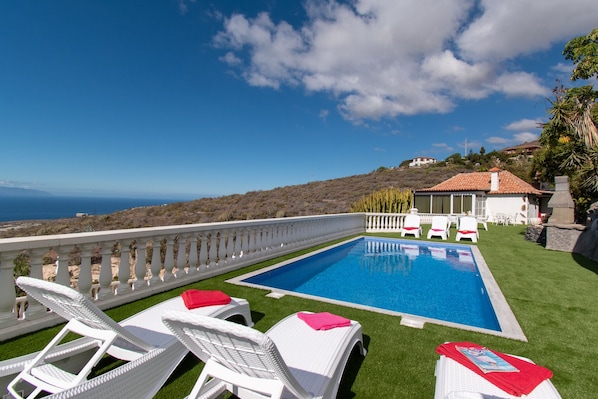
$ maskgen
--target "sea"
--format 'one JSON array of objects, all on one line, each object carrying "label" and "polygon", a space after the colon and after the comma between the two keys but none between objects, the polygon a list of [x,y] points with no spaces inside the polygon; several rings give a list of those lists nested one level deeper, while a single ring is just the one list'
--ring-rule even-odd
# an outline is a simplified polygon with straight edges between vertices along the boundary
[{"label": "sea", "polygon": [[143,198],[127,198],[56,196],[49,195],[47,196],[0,196],[0,222],[5,222],[35,220],[49,220],[75,217],[79,214],[98,215],[108,214],[119,211],[139,207],[160,205],[190,200]]}]

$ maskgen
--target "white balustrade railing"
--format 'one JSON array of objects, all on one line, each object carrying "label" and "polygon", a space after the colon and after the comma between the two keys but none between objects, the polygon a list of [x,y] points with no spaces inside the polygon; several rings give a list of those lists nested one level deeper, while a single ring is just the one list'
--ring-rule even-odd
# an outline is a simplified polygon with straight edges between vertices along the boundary
[{"label": "white balustrade railing", "polygon": [[[44,278],[44,269],[53,268],[54,282],[73,287],[94,299],[101,309],[113,307],[234,270],[269,259],[354,234],[401,231],[406,214],[368,213],[345,214],[186,225],[41,236],[0,239],[0,341],[62,322],[38,303],[25,297],[17,297],[14,282],[15,259],[27,256],[31,277]],[[430,224],[434,214],[420,214],[422,224]],[[49,252],[57,257],[56,263],[47,263]]]},{"label": "white balustrade railing", "polygon": [[[43,306],[31,299],[17,298],[14,281],[15,260],[27,256],[31,277],[44,278],[44,268],[55,268],[55,283],[72,286],[94,299],[99,307],[104,309],[116,306],[269,259],[333,240],[365,232],[372,217],[363,213],[343,214],[186,225],[41,236],[0,239],[0,341],[62,322],[58,316],[49,314]],[[58,256],[55,263],[46,264],[49,252]],[[76,279],[70,275],[78,272]]]}]

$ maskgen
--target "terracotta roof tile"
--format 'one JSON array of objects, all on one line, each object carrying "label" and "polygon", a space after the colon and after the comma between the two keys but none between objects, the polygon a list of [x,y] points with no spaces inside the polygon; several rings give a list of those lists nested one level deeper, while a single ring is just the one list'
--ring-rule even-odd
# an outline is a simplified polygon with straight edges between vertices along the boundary
[{"label": "terracotta roof tile", "polygon": [[[419,192],[432,192],[475,191],[485,191],[489,194],[541,194],[541,191],[536,189],[528,183],[518,177],[507,171],[503,171],[494,167],[491,171],[485,172],[460,173],[432,187],[424,189],[416,190]],[[499,186],[498,190],[490,191],[491,187],[491,172],[498,172],[499,178]]]}]

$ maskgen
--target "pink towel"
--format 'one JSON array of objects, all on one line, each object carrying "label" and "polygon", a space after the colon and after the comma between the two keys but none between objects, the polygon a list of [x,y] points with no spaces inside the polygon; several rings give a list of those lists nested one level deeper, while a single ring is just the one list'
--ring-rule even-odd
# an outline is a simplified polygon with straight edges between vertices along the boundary
[{"label": "pink towel", "polygon": [[482,346],[468,342],[450,342],[437,347],[436,352],[452,359],[484,378],[509,394],[517,396],[526,395],[532,392],[536,386],[545,380],[552,377],[552,373],[549,369],[509,355],[495,351],[491,351],[519,370],[518,372],[493,372],[485,373],[462,353],[456,347],[473,347],[482,348]]},{"label": "pink towel", "polygon": [[194,289],[185,290],[181,295],[186,307],[191,310],[200,307],[216,305],[223,305],[227,304],[231,302],[231,298],[226,294],[220,291],[200,290]]},{"label": "pink towel", "polygon": [[341,316],[335,315],[327,312],[315,313],[309,313],[299,312],[297,314],[298,318],[302,320],[315,330],[327,330],[338,327],[343,327],[351,325],[351,320],[345,318]]}]

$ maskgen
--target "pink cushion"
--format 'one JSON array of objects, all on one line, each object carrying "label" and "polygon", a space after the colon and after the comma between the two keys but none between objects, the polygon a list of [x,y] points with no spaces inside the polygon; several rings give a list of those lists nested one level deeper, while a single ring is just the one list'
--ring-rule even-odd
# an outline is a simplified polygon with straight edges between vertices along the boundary
[{"label": "pink cushion", "polygon": [[326,330],[338,327],[343,327],[348,326],[352,323],[350,320],[341,316],[335,315],[327,312],[315,313],[309,313],[299,312],[297,314],[298,318],[302,320],[306,323],[312,328],[316,330]]},{"label": "pink cushion", "polygon": [[231,298],[226,294],[220,291],[212,290],[204,290],[190,289],[183,292],[181,296],[185,304],[188,309],[192,309],[200,307],[216,305],[223,305],[227,304],[231,302]]},{"label": "pink cushion", "polygon": [[418,227],[403,227],[403,229],[408,230],[416,230],[420,228]]}]

